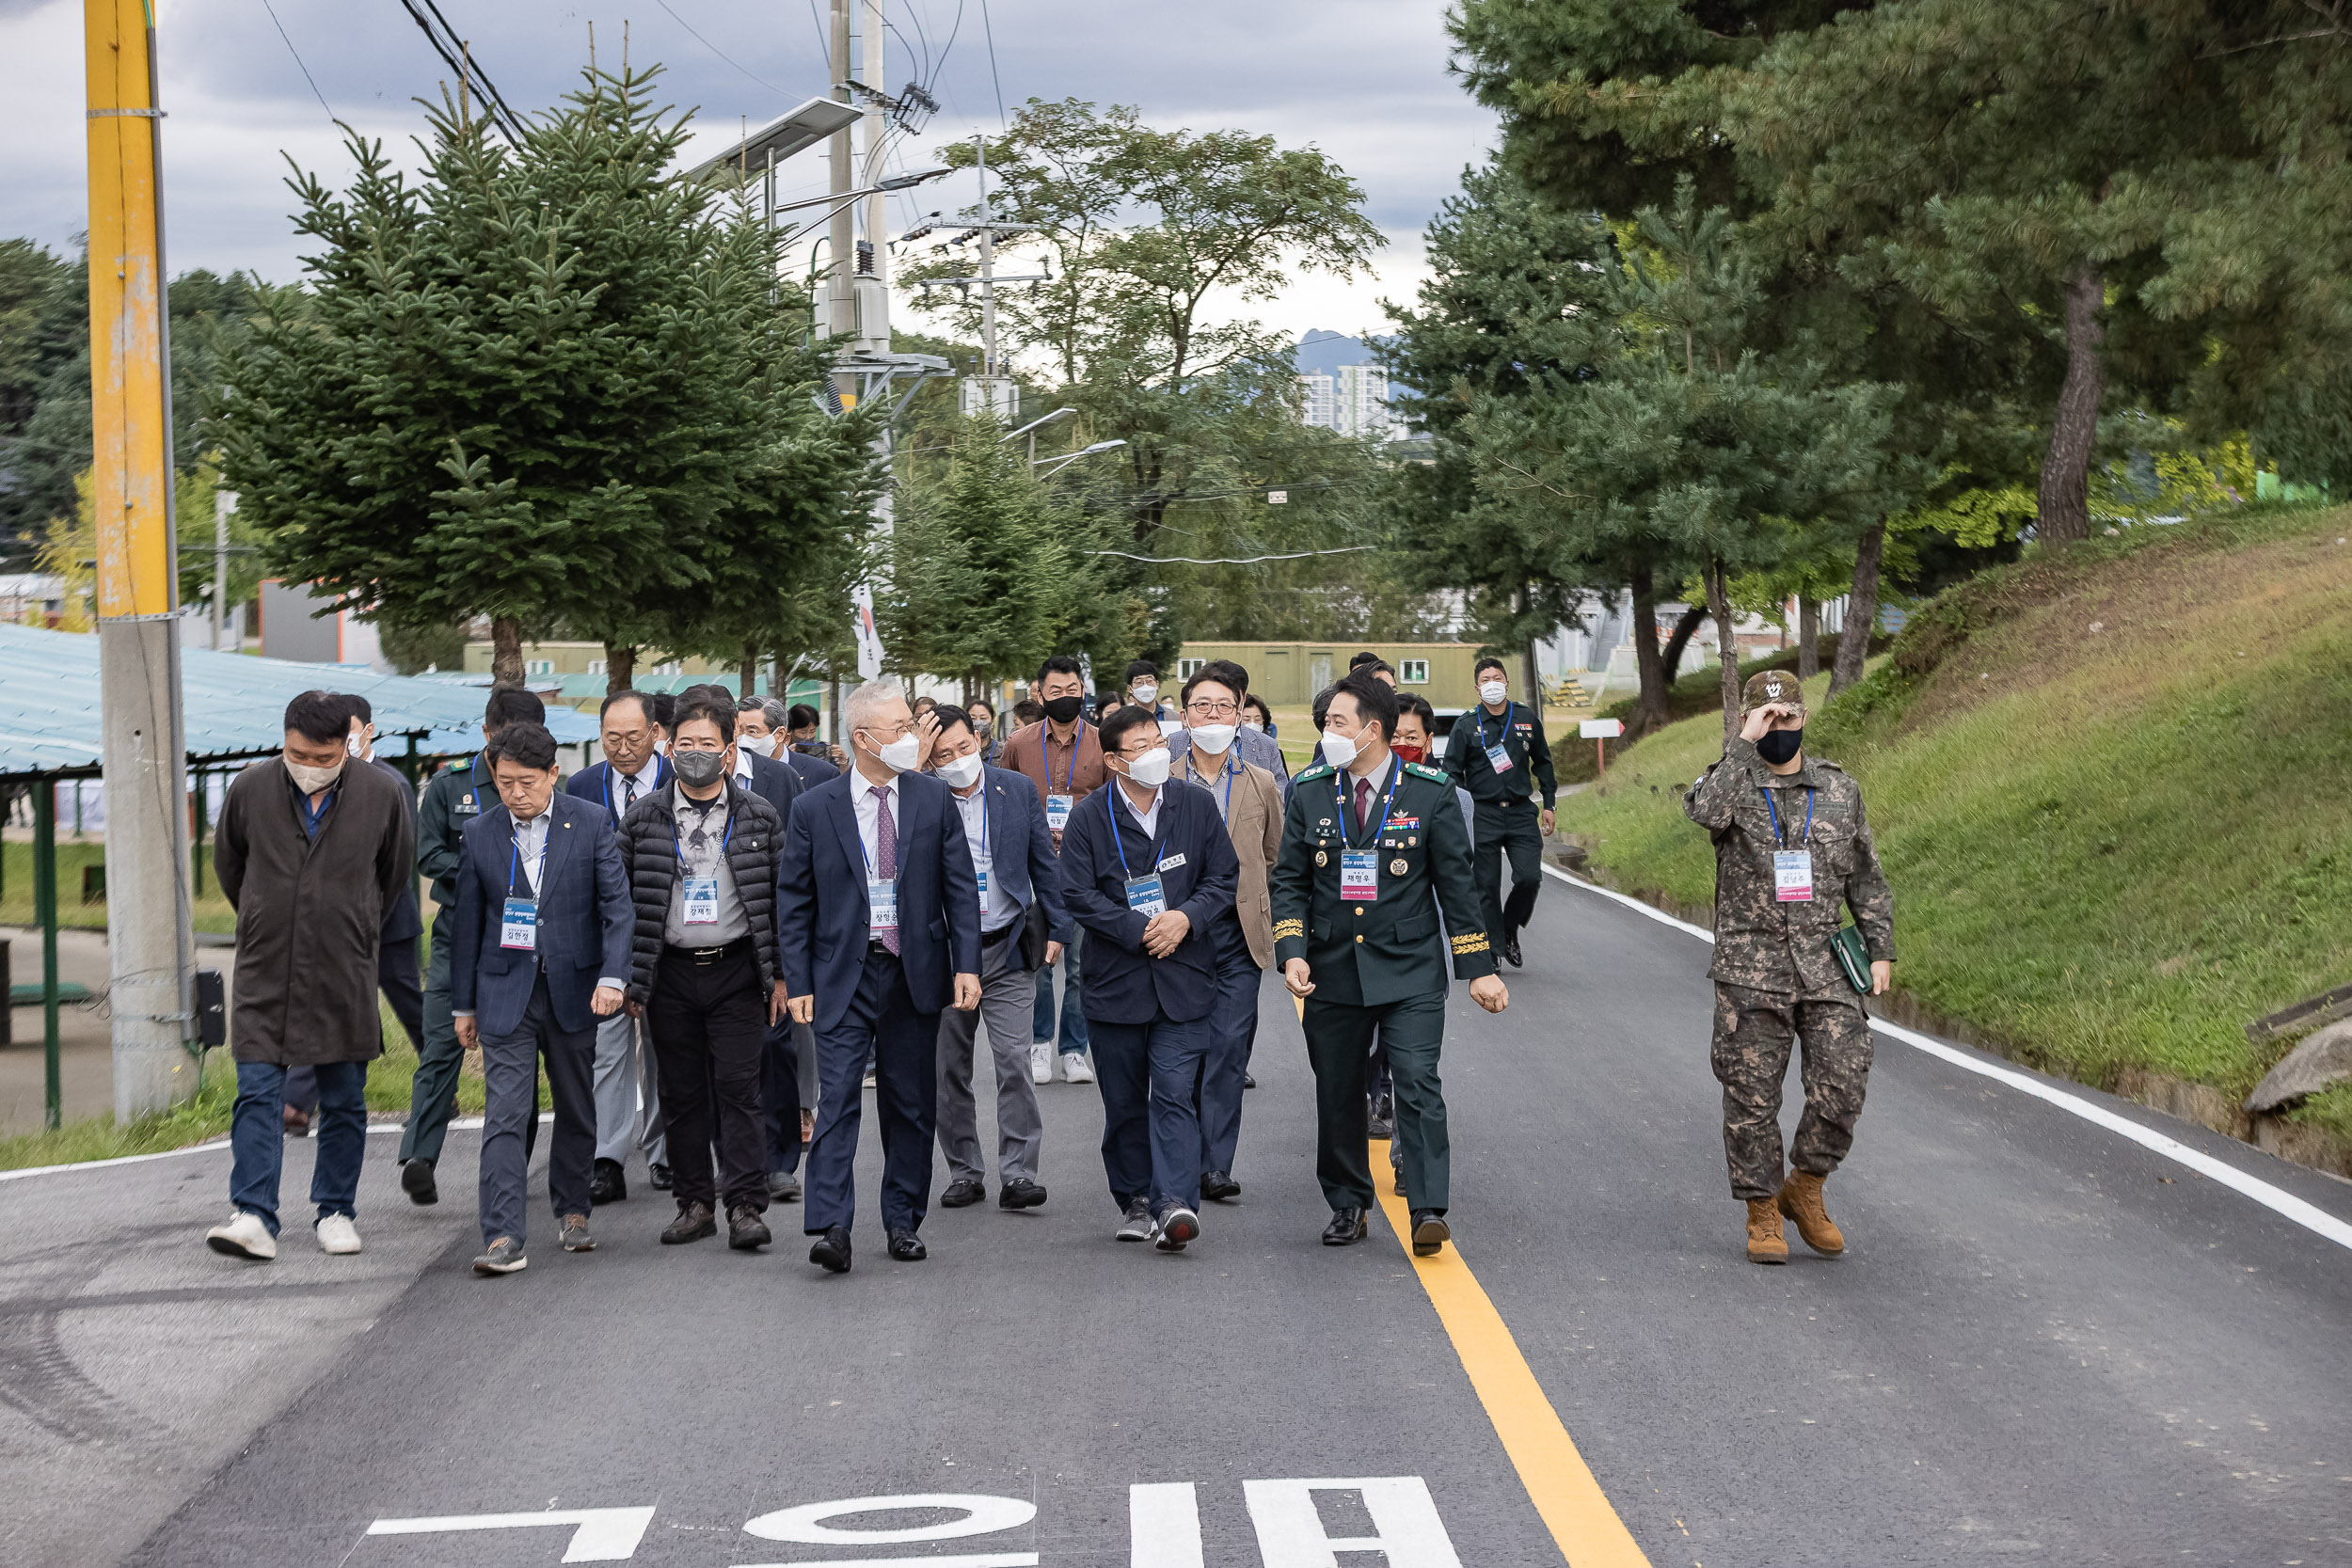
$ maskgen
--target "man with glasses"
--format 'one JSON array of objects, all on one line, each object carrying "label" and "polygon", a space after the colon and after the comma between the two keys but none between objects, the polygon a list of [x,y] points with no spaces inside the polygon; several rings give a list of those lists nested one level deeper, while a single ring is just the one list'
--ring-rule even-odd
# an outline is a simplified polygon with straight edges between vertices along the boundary
[{"label": "man with glasses", "polygon": [[[1272,732],[1269,713],[1262,700],[1248,693],[1248,671],[1233,660],[1208,660],[1195,674],[1215,679],[1232,692],[1237,705],[1234,752],[1241,761],[1265,769],[1277,782],[1282,804],[1288,807],[1292,790],[1292,771]],[[1191,743],[1184,734],[1169,735],[1170,750],[1181,756]]]},{"label": "man with glasses", "polygon": [[[1070,656],[1052,656],[1043,661],[1032,692],[1044,708],[1042,721],[1015,732],[1004,744],[1001,766],[1027,776],[1038,791],[1057,852],[1073,811],[1106,782],[1103,752],[1095,728],[1084,721],[1085,680],[1080,661]],[[1082,1004],[1082,934],[1064,946],[1061,957],[1064,984],[1059,1017],[1059,1051],[1064,1080],[1073,1084],[1095,1081],[1088,1061],[1089,1034]],[[1031,1068],[1034,1084],[1051,1083],[1056,1041],[1056,1016],[1052,967],[1038,972],[1032,1036]]]},{"label": "man with glasses", "polygon": [[1085,1000],[1105,1113],[1103,1154],[1111,1195],[1123,1214],[1115,1237],[1121,1242],[1155,1241],[1164,1251],[1178,1251],[1199,1236],[1203,1148],[1198,1096],[1218,999],[1216,926],[1232,909],[1239,867],[1213,800],[1200,788],[1171,783],[1172,760],[1152,710],[1130,704],[1108,716],[1101,730],[1106,766],[1118,782],[1073,816],[1062,847],[1062,893],[1072,917],[1097,938]]},{"label": "man with glasses", "polygon": [[921,746],[906,699],[894,684],[874,680],[856,689],[844,703],[854,761],[850,771],[809,792],[794,809],[777,870],[778,930],[789,1015],[815,1027],[819,1108],[806,1161],[804,1230],[815,1239],[809,1259],[831,1273],[848,1272],[851,1263],[855,1154],[861,1127],[865,1064],[872,1058],[884,1167],[880,1203],[891,1259],[913,1262],[928,1256],[918,1231],[928,1209],[936,1125],[937,1046],[943,1009],[976,1010],[981,999],[982,933],[977,878],[959,811],[946,784],[916,770]]},{"label": "man with glasses", "polygon": [[1268,873],[1280,846],[1284,803],[1275,775],[1238,755],[1241,690],[1210,668],[1195,674],[1183,688],[1184,745],[1175,774],[1211,793],[1237,860],[1235,907],[1218,917],[1212,928],[1216,958],[1217,1001],[1212,1014],[1210,1048],[1200,1073],[1197,1099],[1203,1143],[1202,1197],[1221,1202],[1238,1196],[1242,1187],[1232,1177],[1248,1069],[1256,1031],[1261,977],[1273,954]]},{"label": "man with glasses", "polygon": [[1376,1031],[1390,1056],[1414,1253],[1433,1256],[1450,1238],[1450,1148],[1438,1067],[1443,1034],[1447,948],[1474,1002],[1489,1012],[1502,1012],[1509,1000],[1484,931],[1463,822],[1453,788],[1443,773],[1395,758],[1391,749],[1399,712],[1397,694],[1374,675],[1359,670],[1336,684],[1326,713],[1319,765],[1300,774],[1271,881],[1276,957],[1290,992],[1303,1001],[1302,1024],[1317,1084],[1319,1179],[1333,1215],[1321,1239],[1327,1246],[1347,1245],[1364,1238],[1374,1192],[1368,1158],[1367,1058]]}]

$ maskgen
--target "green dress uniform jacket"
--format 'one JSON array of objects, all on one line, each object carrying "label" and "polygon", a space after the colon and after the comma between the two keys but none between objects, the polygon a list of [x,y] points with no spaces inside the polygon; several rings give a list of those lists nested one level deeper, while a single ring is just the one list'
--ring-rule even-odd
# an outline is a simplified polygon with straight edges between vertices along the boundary
[{"label": "green dress uniform jacket", "polygon": [[453,910],[457,901],[456,875],[462,857],[462,835],[466,826],[489,808],[501,804],[490,765],[485,754],[478,753],[467,762],[451,764],[426,784],[419,809],[417,834],[417,873],[430,879],[432,898],[441,907]]},{"label": "green dress uniform jacket", "polygon": [[[1444,773],[1469,791],[1475,801],[1484,804],[1518,803],[1539,789],[1544,808],[1553,809],[1556,798],[1556,778],[1547,737],[1532,708],[1510,702],[1500,719],[1480,705],[1457,716],[1446,741]],[[1500,741],[1513,765],[1508,773],[1496,774],[1486,753],[1486,746]]]},{"label": "green dress uniform jacket", "polygon": [[[1877,856],[1857,783],[1836,766],[1806,755],[1792,774],[1774,775],[1750,741],[1735,736],[1684,798],[1686,816],[1710,832],[1718,857],[1714,958],[1708,974],[1721,983],[1783,994],[1853,1000],[1854,993],[1837,967],[1829,943],[1841,922],[1841,905],[1851,908],[1870,959],[1894,961],[1891,894]],[[1809,847],[1814,897],[1809,901],[1779,901],[1775,893],[1774,851]]]},{"label": "green dress uniform jacket", "polygon": [[[1370,1007],[1445,990],[1448,981],[1438,920],[1441,908],[1456,978],[1468,980],[1497,973],[1470,860],[1470,839],[1452,784],[1437,769],[1394,759],[1391,766],[1400,769],[1383,823],[1366,832],[1352,832],[1337,769],[1320,765],[1299,775],[1284,821],[1280,849],[1270,878],[1276,966],[1298,958],[1308,960],[1318,1000]],[[1341,898],[1342,852],[1348,847],[1370,847],[1377,853],[1376,899],[1357,902]]]}]

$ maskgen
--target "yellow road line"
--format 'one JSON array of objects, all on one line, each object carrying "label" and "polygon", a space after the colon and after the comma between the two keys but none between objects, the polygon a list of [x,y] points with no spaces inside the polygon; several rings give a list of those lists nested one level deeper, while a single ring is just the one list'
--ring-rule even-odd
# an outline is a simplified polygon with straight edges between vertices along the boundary
[{"label": "yellow road line", "polygon": [[1571,1568],[1646,1568],[1648,1560],[1620,1519],[1575,1446],[1497,1309],[1452,1244],[1431,1258],[1411,1257],[1409,1214],[1406,1200],[1390,1191],[1387,1142],[1371,1143],[1372,1165],[1381,1190],[1380,1206],[1449,1335],[1467,1373],[1531,1499]]}]

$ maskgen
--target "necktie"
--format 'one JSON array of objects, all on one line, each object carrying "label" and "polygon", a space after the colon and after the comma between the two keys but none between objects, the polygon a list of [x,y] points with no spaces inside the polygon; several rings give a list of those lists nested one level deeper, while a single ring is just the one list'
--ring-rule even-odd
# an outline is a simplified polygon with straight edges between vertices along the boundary
[{"label": "necktie", "polygon": [[628,810],[633,806],[636,779],[632,776],[624,776],[622,812],[625,816]]},{"label": "necktie", "polygon": [[[875,855],[877,879],[895,882],[898,874],[896,831],[888,789],[883,786],[868,786],[877,806]],[[900,952],[898,927],[893,927],[882,929],[880,940],[894,956]]]},{"label": "necktie", "polygon": [[1355,825],[1359,833],[1363,829],[1367,815],[1371,808],[1370,800],[1371,785],[1369,779],[1359,779],[1355,801]]}]

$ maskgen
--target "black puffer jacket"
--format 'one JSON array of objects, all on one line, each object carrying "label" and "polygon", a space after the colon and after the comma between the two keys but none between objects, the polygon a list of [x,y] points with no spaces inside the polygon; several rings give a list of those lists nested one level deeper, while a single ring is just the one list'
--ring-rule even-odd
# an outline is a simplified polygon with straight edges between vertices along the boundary
[{"label": "black puffer jacket", "polygon": [[[632,807],[619,827],[620,849],[629,879],[635,910],[629,999],[641,1003],[648,1000],[664,943],[664,932],[678,868],[673,780]],[[778,972],[774,920],[774,894],[781,823],[776,810],[730,776],[725,783],[735,826],[726,849],[730,873],[745,911],[757,955],[763,986],[771,986]]]}]

